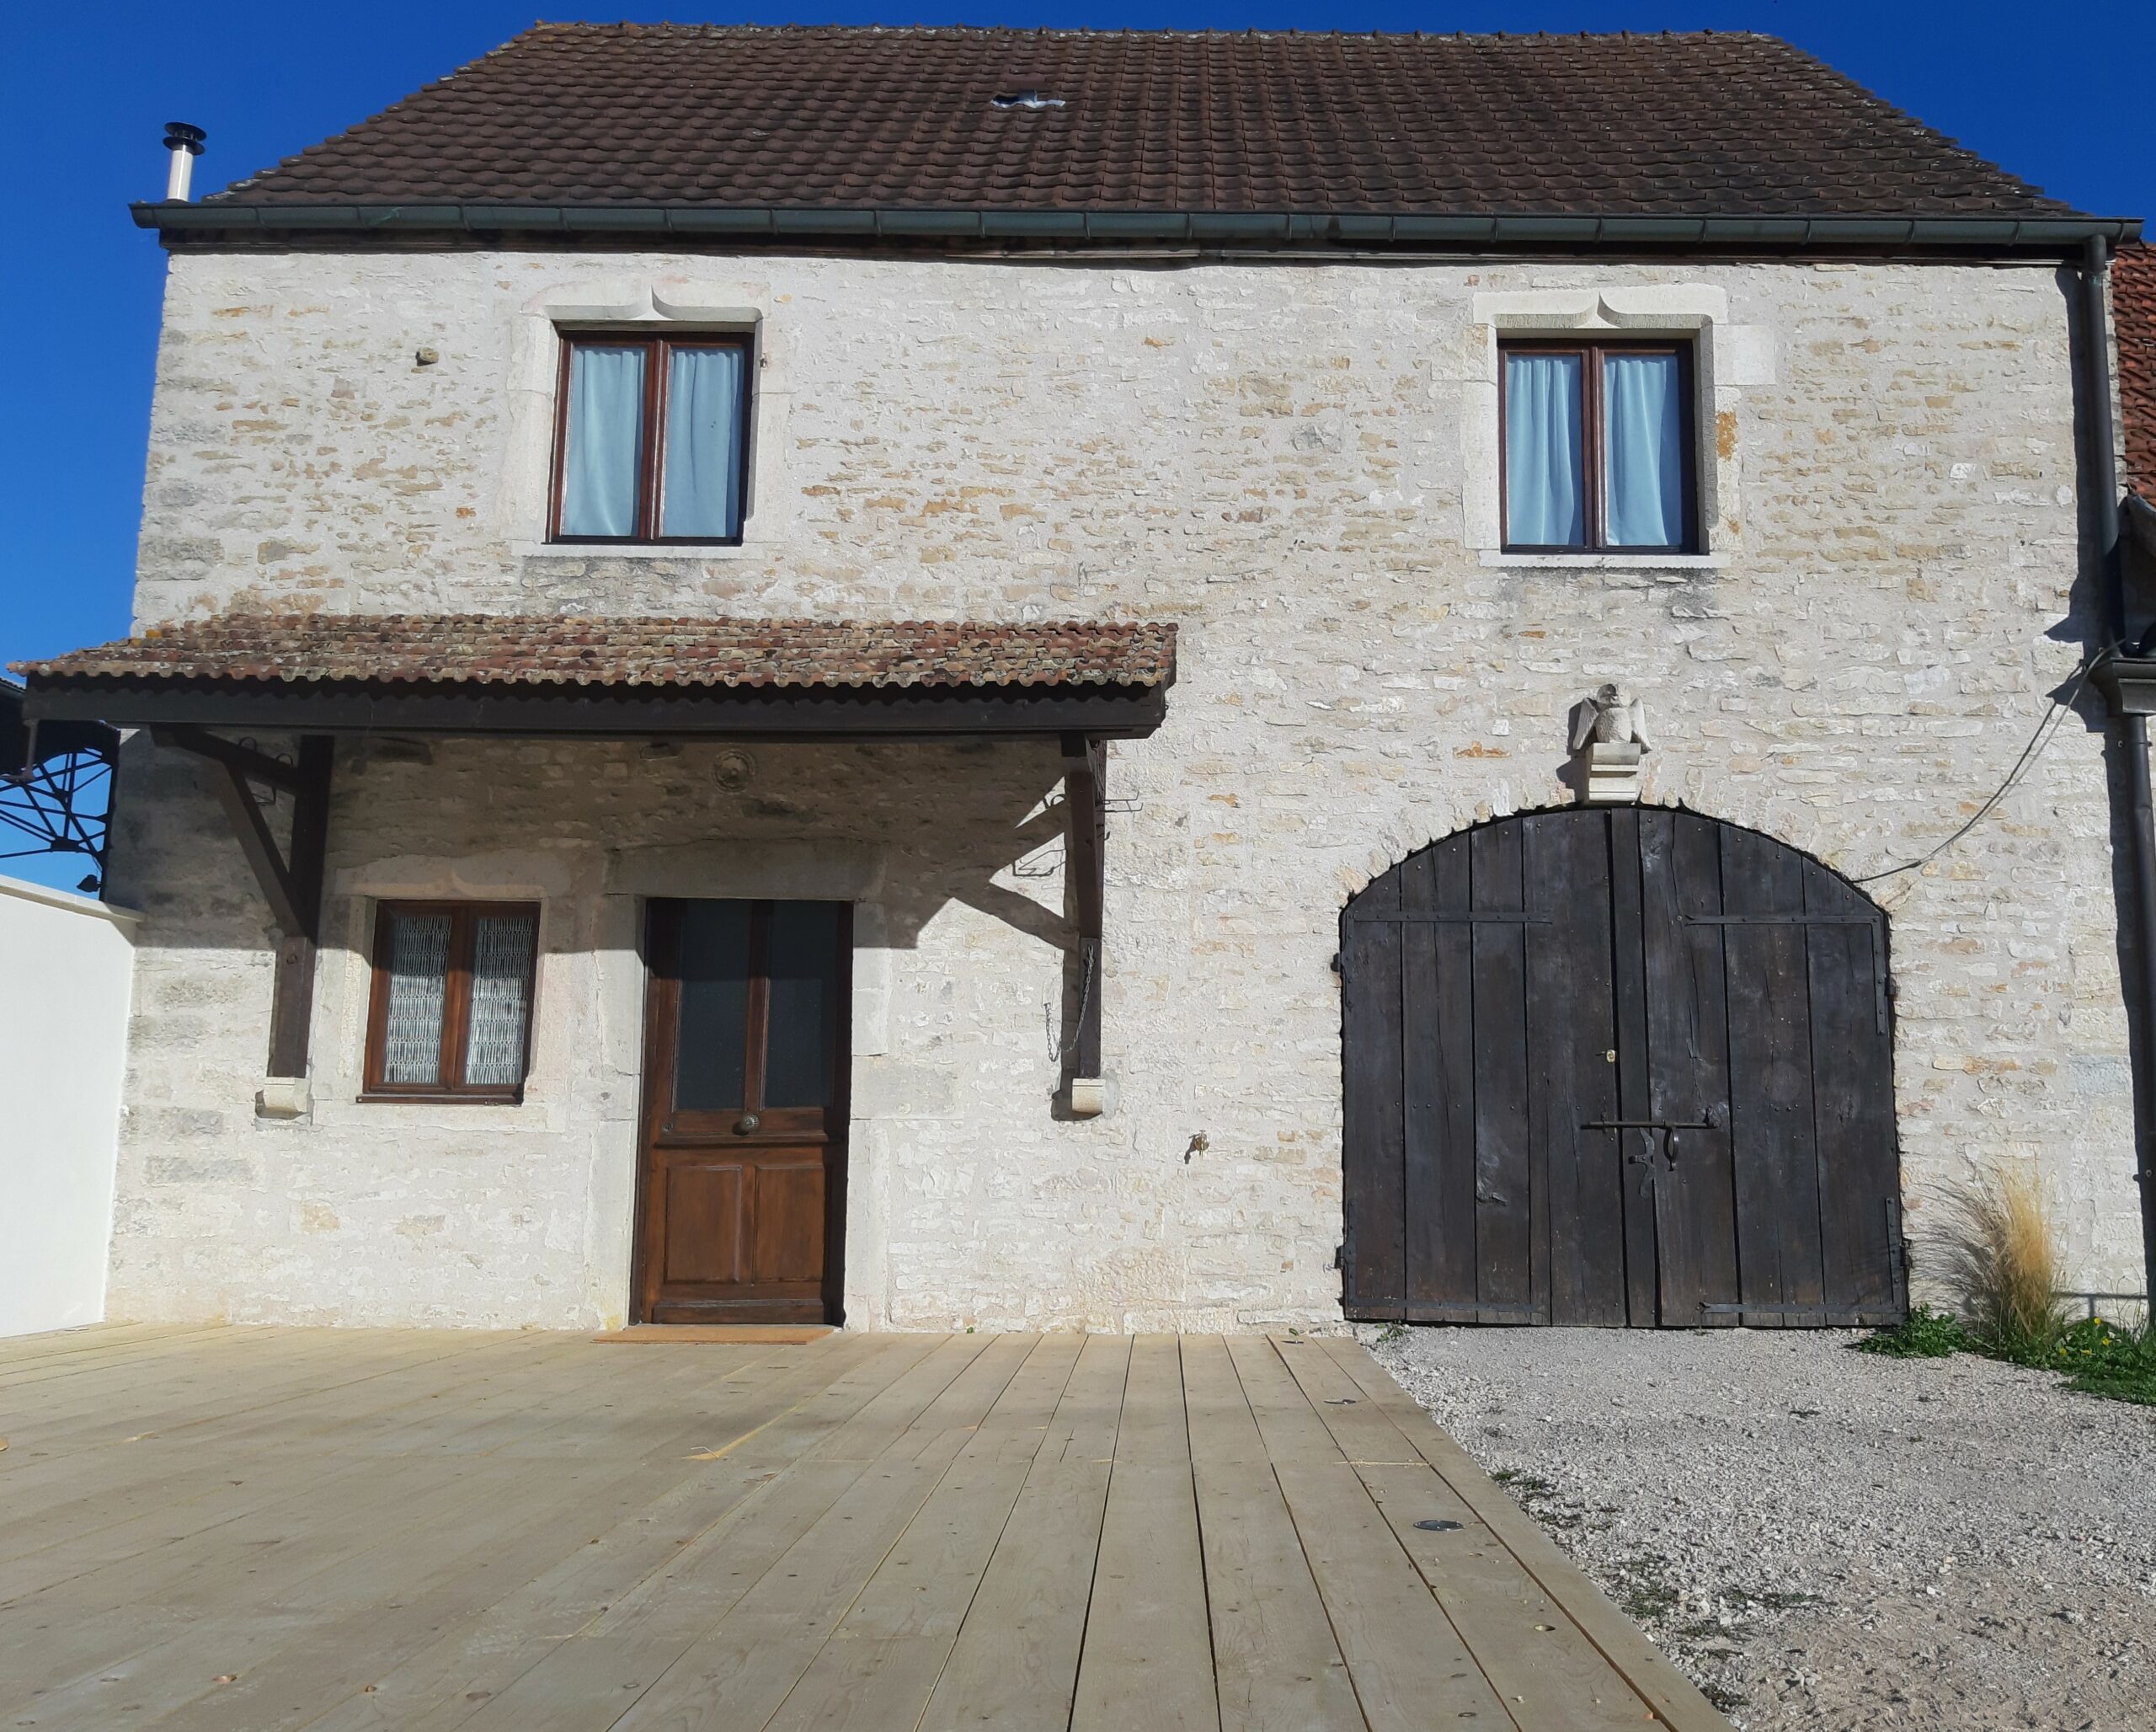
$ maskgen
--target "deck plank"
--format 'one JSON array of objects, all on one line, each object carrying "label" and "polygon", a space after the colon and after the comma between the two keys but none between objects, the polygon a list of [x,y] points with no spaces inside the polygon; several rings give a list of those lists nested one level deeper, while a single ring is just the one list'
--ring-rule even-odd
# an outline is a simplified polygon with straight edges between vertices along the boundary
[{"label": "deck plank", "polygon": [[1219,1726],[1205,1590],[1203,1556],[1198,1526],[1178,1340],[1175,1337],[1148,1335],[1133,1343],[1121,1423],[1111,1473],[1070,1727],[1072,1732],[1103,1732],[1139,1725],[1169,1732]]},{"label": "deck plank", "polygon": [[920,1732],[972,1732],[986,1726],[1005,1732],[1064,1732],[1069,1724],[1130,1355],[1127,1338],[1087,1337],[1012,1512],[922,1718]]},{"label": "deck plank", "polygon": [[1344,1661],[1225,1341],[1218,1338],[1187,1338],[1182,1362],[1223,1732],[1362,1732],[1366,1726]]},{"label": "deck plank", "polygon": [[[821,1444],[916,1366],[934,1344],[924,1337],[857,1341],[761,1394],[759,1411],[745,1412],[739,1435],[730,1439],[710,1424],[697,1427],[698,1447],[682,1457],[689,1475],[635,1521],[623,1521],[548,1571],[374,1674],[371,1688],[309,1724],[312,1732],[401,1732],[403,1728],[455,1724],[473,1714],[547,1656],[577,1641],[617,1606],[685,1603],[701,1596],[671,1592],[725,1547],[737,1558],[760,1542],[745,1516],[788,1465],[814,1457]],[[656,1647],[672,1652],[663,1633]]]},{"label": "deck plank", "polygon": [[[1482,1521],[1420,1457],[1406,1436],[1329,1352],[1294,1351],[1282,1357],[1347,1456],[1401,1547],[1515,1718],[1529,1726],[1562,1724],[1587,1732],[1636,1729],[1652,1715],[1647,1705]],[[1422,1521],[1452,1521],[1454,1528],[1428,1530],[1415,1525]]]},{"label": "deck plank", "polygon": [[617,1722],[623,1732],[717,1732],[719,1728],[763,1728],[814,1662],[834,1632],[928,1499],[955,1457],[987,1419],[1037,1344],[1034,1337],[1002,1336],[992,1341],[907,1430],[887,1446],[829,1510]]},{"label": "deck plank", "polygon": [[1064,1335],[1043,1338],[892,1548],[770,1723],[771,1732],[915,1732],[1026,1481],[1079,1355],[1081,1337]]},{"label": "deck plank", "polygon": [[52,1732],[1398,1732],[1433,1724],[1728,1732],[1727,1724],[1351,1339],[1310,1337],[835,1336],[622,1354],[584,1335],[121,1325],[0,1345],[0,1723]]},{"label": "deck plank", "polygon": [[1484,1522],[1545,1592],[1556,1601],[1673,1732],[1728,1732],[1728,1723],[1527,1516],[1422,1411],[1369,1355],[1352,1341],[1326,1343],[1326,1349],[1353,1382],[1397,1423],[1404,1435],[1460,1499]]},{"label": "deck plank", "polygon": [[1416,1732],[1430,1725],[1472,1719],[1486,1726],[1503,1726],[1510,1717],[1460,1635],[1393,1537],[1388,1524],[1283,1361],[1283,1352],[1321,1352],[1313,1343],[1283,1349],[1262,1337],[1235,1337],[1230,1343],[1231,1355],[1273,1459],[1275,1473],[1371,1732]]}]

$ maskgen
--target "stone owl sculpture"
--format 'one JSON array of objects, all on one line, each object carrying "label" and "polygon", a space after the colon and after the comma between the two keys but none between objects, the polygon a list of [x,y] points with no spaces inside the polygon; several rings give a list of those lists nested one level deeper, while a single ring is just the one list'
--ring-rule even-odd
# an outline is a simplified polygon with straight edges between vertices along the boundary
[{"label": "stone owl sculpture", "polygon": [[1578,753],[1591,744],[1636,743],[1642,753],[1653,750],[1653,743],[1646,730],[1644,704],[1638,697],[1625,698],[1615,682],[1604,683],[1594,694],[1576,707],[1570,750]]}]

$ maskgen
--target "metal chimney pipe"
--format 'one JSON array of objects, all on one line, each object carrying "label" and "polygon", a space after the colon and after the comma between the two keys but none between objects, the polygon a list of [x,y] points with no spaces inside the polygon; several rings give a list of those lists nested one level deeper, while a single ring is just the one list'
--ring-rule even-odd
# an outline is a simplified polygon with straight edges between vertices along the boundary
[{"label": "metal chimney pipe", "polygon": [[193,158],[203,152],[206,138],[205,130],[189,124],[178,121],[167,123],[163,144],[171,154],[166,195],[167,202],[186,202],[189,200]]}]

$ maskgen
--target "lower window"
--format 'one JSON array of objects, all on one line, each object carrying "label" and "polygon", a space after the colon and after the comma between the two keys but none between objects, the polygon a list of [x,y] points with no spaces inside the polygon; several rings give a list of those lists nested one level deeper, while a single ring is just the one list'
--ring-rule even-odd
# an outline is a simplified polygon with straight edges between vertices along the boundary
[{"label": "lower window", "polygon": [[1697,552],[1695,449],[1692,422],[1691,353],[1688,345],[1636,341],[1514,343],[1501,345],[1503,546],[1513,552]]},{"label": "lower window", "polygon": [[363,1098],[520,1101],[527,1068],[539,909],[531,903],[468,902],[384,902],[377,906]]}]

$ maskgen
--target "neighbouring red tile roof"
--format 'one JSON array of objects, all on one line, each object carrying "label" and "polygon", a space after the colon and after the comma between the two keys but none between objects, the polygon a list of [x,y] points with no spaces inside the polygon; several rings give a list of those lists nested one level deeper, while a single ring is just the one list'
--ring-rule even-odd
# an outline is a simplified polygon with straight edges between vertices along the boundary
[{"label": "neighbouring red tile roof", "polygon": [[88,682],[254,682],[627,687],[989,687],[1062,686],[1161,687],[1173,682],[1176,627],[1168,623],[1070,623],[1045,624],[442,615],[228,615],[169,627],[53,658],[11,665],[34,684]]},{"label": "neighbouring red tile roof", "polygon": [[[547,205],[1612,215],[2058,215],[2068,209],[1783,41],[1753,34],[1453,36],[543,24],[369,120],[205,201],[209,205],[523,202]],[[1029,90],[1059,105],[997,107]]]},{"label": "neighbouring red tile roof", "polygon": [[2111,283],[2127,485],[2156,503],[2156,247],[2136,243],[2121,248],[2114,259]]}]

